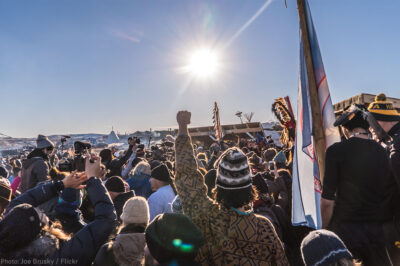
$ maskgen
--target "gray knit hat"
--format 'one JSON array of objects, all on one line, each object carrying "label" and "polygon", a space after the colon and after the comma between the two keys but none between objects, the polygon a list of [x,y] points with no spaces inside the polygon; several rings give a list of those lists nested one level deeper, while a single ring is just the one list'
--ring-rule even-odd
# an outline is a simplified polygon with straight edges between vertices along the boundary
[{"label": "gray knit hat", "polygon": [[55,146],[53,142],[48,139],[48,137],[39,134],[36,141],[37,143],[37,149],[43,149],[49,147],[53,147]]},{"label": "gray knit hat", "polygon": [[306,266],[327,266],[332,264],[343,258],[352,259],[352,254],[348,250],[340,238],[336,234],[332,232],[327,230],[322,229],[320,230],[312,231],[304,238],[301,244],[301,249],[303,261]]},{"label": "gray knit hat", "polygon": [[251,176],[250,169],[246,155],[238,148],[234,147],[229,149],[222,154],[217,166],[217,177],[216,186],[228,190],[236,190],[246,188],[252,186],[252,180]]}]

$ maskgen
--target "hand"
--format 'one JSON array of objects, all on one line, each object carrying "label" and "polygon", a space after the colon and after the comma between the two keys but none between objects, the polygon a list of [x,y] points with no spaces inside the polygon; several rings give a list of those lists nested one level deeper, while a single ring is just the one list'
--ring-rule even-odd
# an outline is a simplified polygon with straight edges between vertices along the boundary
[{"label": "hand", "polygon": [[136,141],[133,145],[132,143],[132,151],[135,152],[136,152],[138,145],[137,146]]},{"label": "hand", "polygon": [[189,111],[179,111],[177,114],[177,121],[179,126],[185,126],[189,124],[190,124],[191,114]]},{"label": "hand", "polygon": [[[93,158],[88,157],[86,158],[85,167],[85,172],[88,177],[100,177],[102,172],[101,173],[101,168],[100,166],[101,162],[101,158],[96,156],[91,157]],[[95,162],[90,162],[90,160],[92,160]]]},{"label": "hand", "polygon": [[89,179],[88,178],[86,174],[84,173],[77,174],[77,171],[73,171],[73,172],[62,180],[63,184],[64,184],[64,188],[68,188],[81,189],[85,187],[86,186],[81,184]]}]

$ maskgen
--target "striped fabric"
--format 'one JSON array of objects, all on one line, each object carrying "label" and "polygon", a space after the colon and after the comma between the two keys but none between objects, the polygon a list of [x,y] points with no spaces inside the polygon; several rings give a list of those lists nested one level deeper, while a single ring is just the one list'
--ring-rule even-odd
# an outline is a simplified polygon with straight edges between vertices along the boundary
[{"label": "striped fabric", "polygon": [[235,189],[240,189],[248,187],[252,185],[252,181],[250,171],[250,169],[247,158],[240,149],[236,148],[231,148],[223,154],[218,166],[217,173],[217,186],[221,188],[230,190]]}]

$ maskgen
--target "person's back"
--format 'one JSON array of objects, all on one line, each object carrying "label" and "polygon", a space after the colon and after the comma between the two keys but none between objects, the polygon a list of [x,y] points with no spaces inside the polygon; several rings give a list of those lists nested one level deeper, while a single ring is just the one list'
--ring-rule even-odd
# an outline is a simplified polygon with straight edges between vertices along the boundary
[{"label": "person's back", "polygon": [[28,190],[34,187],[40,182],[42,182],[48,180],[49,167],[42,157],[38,156],[36,156],[28,159],[23,162],[22,172],[21,177],[21,183],[19,189],[21,193],[23,193]]},{"label": "person's back", "polygon": [[200,229],[205,237],[206,241],[197,258],[198,263],[210,265],[289,265],[282,244],[277,235],[272,224],[267,218],[254,214],[251,204],[256,199],[256,193],[252,184],[249,165],[246,157],[239,149],[235,148],[228,149],[221,157],[218,163],[216,189],[216,202],[207,197],[207,188],[204,182],[204,178],[197,168],[197,164],[193,152],[193,147],[188,133],[187,126],[190,122],[190,113],[184,111],[178,113],[177,118],[179,126],[179,133],[175,143],[176,155],[176,173],[175,182],[182,205],[184,214],[191,218]]},{"label": "person's back", "polygon": [[387,187],[390,183],[390,171],[389,162],[385,151],[379,144],[372,140],[353,137],[349,139],[331,146],[327,149],[326,169],[323,198],[335,199],[335,206],[333,216],[333,222],[377,222],[381,219],[382,203],[389,199],[391,189]]},{"label": "person's back", "polygon": [[362,260],[363,265],[391,265],[385,246],[382,222],[387,214],[387,208],[392,196],[392,185],[389,160],[384,149],[374,141],[369,139],[368,124],[363,115],[362,106],[353,105],[346,108],[343,114],[335,121],[334,125],[342,127],[346,140],[335,144],[327,149],[325,167],[325,174],[323,182],[323,191],[321,197],[321,206],[322,226],[335,232],[343,241],[356,259]]}]

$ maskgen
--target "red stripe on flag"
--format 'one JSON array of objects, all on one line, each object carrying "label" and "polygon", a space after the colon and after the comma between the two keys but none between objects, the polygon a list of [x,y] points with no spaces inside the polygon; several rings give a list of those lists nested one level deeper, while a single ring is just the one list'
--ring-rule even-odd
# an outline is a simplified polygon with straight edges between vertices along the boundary
[{"label": "red stripe on flag", "polygon": [[326,73],[318,83],[317,88],[318,91],[320,87],[323,82],[324,80],[325,82],[326,77]]}]

